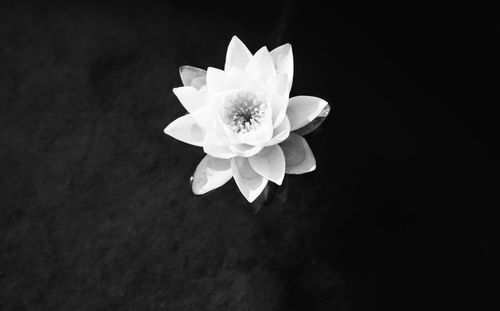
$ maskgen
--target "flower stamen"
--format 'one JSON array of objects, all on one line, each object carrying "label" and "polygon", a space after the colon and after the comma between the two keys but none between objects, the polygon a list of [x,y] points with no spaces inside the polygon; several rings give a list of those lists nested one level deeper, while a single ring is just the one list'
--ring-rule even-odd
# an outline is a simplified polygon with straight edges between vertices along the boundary
[{"label": "flower stamen", "polygon": [[246,91],[240,91],[225,99],[226,101],[224,106],[225,112],[225,119],[226,123],[233,132],[240,134],[244,134],[259,128],[264,118],[267,106],[265,102],[261,101],[254,93]]}]

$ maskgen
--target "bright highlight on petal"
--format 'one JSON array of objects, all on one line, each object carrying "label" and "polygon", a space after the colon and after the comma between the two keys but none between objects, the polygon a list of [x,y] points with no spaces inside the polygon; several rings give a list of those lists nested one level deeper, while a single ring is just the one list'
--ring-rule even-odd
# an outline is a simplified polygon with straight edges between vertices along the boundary
[{"label": "bright highlight on petal", "polygon": [[313,154],[309,146],[306,141],[303,137],[299,135],[294,133],[290,133],[290,135],[287,140],[286,140],[280,144],[285,156],[286,168],[286,174],[301,174],[309,172],[314,171],[316,167],[316,162]]},{"label": "bright highlight on petal", "polygon": [[281,148],[277,145],[272,145],[274,146],[267,147],[257,154],[249,158],[249,161],[252,167],[256,172],[264,177],[269,180],[279,185],[282,183],[285,173],[285,159],[284,154]]},{"label": "bright highlight on petal", "polygon": [[250,203],[254,201],[260,194],[264,189],[267,183],[267,179],[258,174],[252,167],[249,162],[248,158],[237,157],[232,159],[231,162],[232,173],[237,185],[241,192]]},{"label": "bright highlight on petal", "polygon": [[213,157],[207,154],[200,162],[197,167],[193,176],[192,183],[192,189],[193,193],[197,195],[201,195],[206,193],[223,185],[232,178],[232,173],[231,164],[230,160],[226,159],[220,159]]},{"label": "bright highlight on petal", "polygon": [[291,130],[293,131],[302,127],[306,125],[319,115],[323,109],[328,103],[322,99],[317,97],[309,96],[297,96],[290,98],[288,105],[287,112],[286,112],[291,124]]},{"label": "bright highlight on petal", "polygon": [[164,129],[164,133],[171,136],[176,139],[189,144],[197,146],[202,146],[206,135],[205,131],[198,126],[192,116],[188,114],[177,119],[172,122]]}]

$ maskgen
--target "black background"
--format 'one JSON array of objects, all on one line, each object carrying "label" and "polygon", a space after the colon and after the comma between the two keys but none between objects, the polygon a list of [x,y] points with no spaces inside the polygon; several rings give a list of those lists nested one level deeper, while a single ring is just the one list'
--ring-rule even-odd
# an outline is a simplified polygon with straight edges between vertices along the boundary
[{"label": "black background", "polygon": [[[313,2],[287,3],[252,1],[237,3],[168,3],[54,4],[2,3],[0,10],[0,310],[428,310],[467,306],[477,310],[494,309],[498,292],[497,216],[498,202],[498,116],[495,112],[498,65],[498,26],[494,15],[467,7],[408,6],[330,7]],[[182,65],[223,67],[226,46],[235,33],[254,51],[264,44],[271,48],[290,41],[294,49],[295,75],[292,95],[314,95],[328,100],[333,111],[320,130],[306,137],[317,159],[316,172],[287,178],[287,202],[274,201],[255,214],[231,182],[205,197],[192,196],[188,179],[204,152],[163,135],[163,127],[184,113],[170,89],[180,85],[177,68]]]}]

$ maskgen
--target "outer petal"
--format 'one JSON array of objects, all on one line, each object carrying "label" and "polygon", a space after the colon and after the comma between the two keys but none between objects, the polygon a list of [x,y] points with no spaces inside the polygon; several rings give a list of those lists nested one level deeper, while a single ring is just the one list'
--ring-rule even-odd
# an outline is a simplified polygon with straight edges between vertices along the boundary
[{"label": "outer petal", "polygon": [[199,90],[204,86],[206,85],[206,76],[207,72],[204,70],[196,67],[185,65],[187,66],[181,66],[179,69],[180,76],[184,86],[190,86],[194,87],[198,90]]},{"label": "outer petal", "polygon": [[213,133],[208,133],[205,137],[203,145],[204,152],[214,157],[224,159],[229,159],[235,157],[236,155],[229,147],[217,134]]},{"label": "outer petal", "polygon": [[177,97],[186,110],[191,113],[195,111],[203,106],[207,104],[207,92],[205,88],[198,90],[191,86],[185,86],[181,87],[177,87],[172,90]]},{"label": "outer petal", "polygon": [[285,173],[285,159],[284,154],[282,150],[277,144],[273,146],[267,147],[257,154],[249,158],[250,164],[255,171],[267,179],[279,185],[282,183]]},{"label": "outer petal", "polygon": [[301,136],[294,133],[290,133],[288,139],[280,144],[285,156],[286,168],[286,173],[291,174],[301,174],[313,171],[316,167],[316,162],[313,154],[305,139]]},{"label": "outer petal", "polygon": [[256,146],[245,144],[230,144],[229,146],[230,150],[234,152],[237,156],[244,157],[250,157],[256,154],[260,151],[261,151],[263,147],[261,146]]},{"label": "outer petal", "polygon": [[285,44],[278,47],[271,51],[270,53],[277,72],[279,74],[288,74],[289,84],[288,88],[290,91],[293,80],[294,69],[292,48],[290,44]]},{"label": "outer petal", "polygon": [[176,139],[189,144],[197,146],[202,146],[206,135],[205,131],[197,125],[193,117],[189,114],[188,114],[177,119],[172,122],[164,129],[164,133]]},{"label": "outer petal", "polygon": [[324,100],[320,98],[311,96],[296,96],[289,99],[288,107],[286,113],[290,121],[292,131],[300,128],[306,125],[319,115],[323,109],[328,103]]},{"label": "outer petal", "polygon": [[232,175],[230,160],[226,159],[221,159],[215,158],[207,154],[198,165],[194,173],[192,181],[192,190],[195,195],[200,195],[204,194],[225,184],[229,180],[231,179]]},{"label": "outer petal", "polygon": [[206,79],[207,86],[210,91],[212,92],[216,92],[224,90],[224,84],[226,76],[225,72],[219,69],[213,67],[209,67],[207,70]]},{"label": "outer petal", "polygon": [[233,176],[235,180],[237,185],[241,192],[250,203],[254,201],[260,194],[264,189],[267,184],[268,180],[257,173],[252,167],[249,162],[248,158],[235,157],[231,161],[231,165]]},{"label": "outer petal", "polygon": [[241,69],[245,69],[252,55],[248,49],[242,41],[238,37],[234,36],[229,44],[226,55],[225,71],[228,71],[231,67],[235,66]]},{"label": "outer petal", "polygon": [[276,70],[275,70],[271,55],[266,47],[263,47],[257,51],[252,57],[247,65],[245,70],[249,73],[254,76],[260,76],[266,79],[276,74]]},{"label": "outer petal", "polygon": [[273,138],[266,143],[265,146],[269,146],[274,145],[280,143],[286,139],[287,139],[290,133],[290,123],[287,116],[285,116],[284,119],[280,125],[274,129],[273,134]]}]

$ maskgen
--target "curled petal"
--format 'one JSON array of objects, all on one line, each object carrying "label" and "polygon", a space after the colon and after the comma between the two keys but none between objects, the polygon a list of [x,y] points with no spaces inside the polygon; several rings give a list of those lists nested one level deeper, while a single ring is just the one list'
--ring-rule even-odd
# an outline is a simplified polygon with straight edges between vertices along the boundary
[{"label": "curled petal", "polygon": [[229,146],[230,150],[234,152],[237,156],[244,157],[250,157],[256,154],[260,151],[261,151],[263,147],[261,146],[256,146],[245,144],[230,144]]},{"label": "curled petal", "polygon": [[292,48],[290,44],[285,44],[272,50],[270,53],[277,72],[279,74],[287,74],[288,78],[288,91],[290,90],[293,81],[294,69]]},{"label": "curled petal", "polygon": [[207,154],[200,162],[197,167],[194,173],[192,180],[192,190],[195,195],[200,195],[204,194],[225,184],[232,176],[231,164],[229,159],[223,159],[215,158]]},{"label": "curled petal", "polygon": [[197,110],[203,106],[207,104],[207,91],[205,88],[198,90],[191,86],[185,86],[179,87],[173,89],[174,93],[177,97],[186,110],[191,113]]},{"label": "curled petal", "polygon": [[235,66],[241,69],[245,69],[252,55],[248,49],[245,45],[237,36],[233,36],[231,41],[229,44],[226,55],[225,71],[228,71],[231,67]]},{"label": "curled petal", "polygon": [[279,126],[274,129],[272,139],[268,141],[265,145],[265,146],[269,146],[281,143],[283,141],[289,136],[290,132],[290,124],[287,116],[285,116],[282,122]]},{"label": "curled petal", "polygon": [[263,47],[257,51],[252,57],[247,65],[245,70],[253,76],[262,77],[266,79],[276,74],[276,70],[275,70],[271,55],[266,47]]},{"label": "curled petal", "polygon": [[260,194],[264,189],[268,181],[268,180],[257,173],[252,167],[249,162],[248,158],[236,157],[231,160],[231,165],[233,176],[237,185],[241,192],[250,203],[254,201]]},{"label": "curled petal", "polygon": [[294,133],[290,133],[290,135],[287,140],[286,140],[280,144],[285,156],[286,168],[286,173],[291,174],[301,174],[309,172],[314,171],[316,167],[316,162],[313,154],[305,139],[301,136]]},{"label": "curled petal", "polygon": [[324,100],[320,98],[311,96],[296,96],[289,99],[288,107],[286,113],[290,121],[292,131],[296,130],[306,125],[319,115],[323,109],[328,103]]},{"label": "curled petal", "polygon": [[202,146],[206,135],[205,131],[199,127],[193,117],[189,114],[188,114],[177,119],[172,122],[164,129],[164,133],[176,139],[189,144],[197,146]]},{"label": "curled petal", "polygon": [[205,137],[203,145],[204,152],[214,157],[223,159],[227,159],[234,158],[235,154],[229,147],[217,134],[213,133],[208,133]]},{"label": "curled petal", "polygon": [[185,65],[187,66],[181,66],[179,69],[180,76],[184,86],[191,86],[199,90],[204,86],[206,85],[206,76],[207,72],[204,70],[196,67]]},{"label": "curled petal", "polygon": [[210,90],[211,91],[216,92],[224,90],[224,84],[226,76],[225,72],[219,69],[211,67],[210,66],[207,70],[206,79],[207,86]]},{"label": "curled petal", "polygon": [[272,145],[274,146],[267,147],[262,150],[257,154],[249,158],[250,164],[255,171],[267,179],[279,185],[282,183],[285,173],[285,159],[284,154],[281,148],[277,145]]},{"label": "curled petal", "polygon": [[296,133],[303,136],[308,134],[312,132],[318,128],[323,122],[329,114],[331,108],[329,104],[327,104],[316,118],[312,121],[303,127],[295,131],[295,133]]}]

